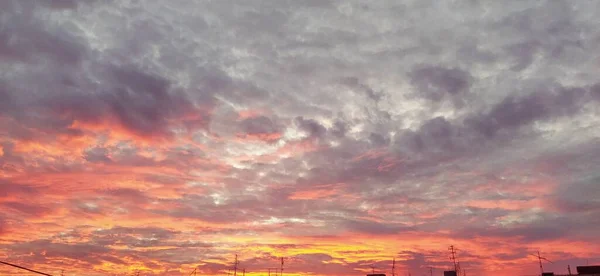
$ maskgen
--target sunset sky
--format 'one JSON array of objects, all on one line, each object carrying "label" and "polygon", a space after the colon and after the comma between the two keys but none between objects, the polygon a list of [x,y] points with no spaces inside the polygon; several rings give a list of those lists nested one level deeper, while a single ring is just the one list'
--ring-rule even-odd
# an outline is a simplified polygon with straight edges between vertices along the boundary
[{"label": "sunset sky", "polygon": [[[226,275],[238,253],[241,267],[251,276],[266,275],[267,268],[278,267],[283,256],[285,275],[365,275],[372,267],[391,276],[391,262],[395,258],[398,275],[436,275],[451,268],[448,246],[456,245],[461,266],[472,276],[539,275],[536,251],[555,263],[544,263],[544,270],[565,274],[568,266],[600,264],[600,1],[441,1],[213,0],[0,0],[0,260],[57,275],[80,276],[123,275],[187,275],[197,267],[200,275]],[[0,266],[0,275],[30,275],[9,266]]]}]

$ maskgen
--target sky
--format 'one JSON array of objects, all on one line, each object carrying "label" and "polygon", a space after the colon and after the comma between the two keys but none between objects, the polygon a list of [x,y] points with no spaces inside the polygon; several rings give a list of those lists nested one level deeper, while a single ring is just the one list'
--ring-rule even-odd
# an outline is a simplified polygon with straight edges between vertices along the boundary
[{"label": "sky", "polygon": [[[448,246],[455,245],[461,266],[471,275],[535,275],[539,272],[536,251],[555,263],[544,263],[544,270],[565,274],[569,266],[600,264],[600,22],[600,1],[442,1],[214,0],[44,0],[0,0],[0,260],[55,274],[74,275],[189,275],[196,267],[201,275],[227,275],[237,254],[248,275],[264,275],[284,258],[285,275],[364,275],[373,269],[390,275],[394,257],[398,275],[438,275],[452,266]],[[27,275],[11,267],[1,266],[1,275]]]}]

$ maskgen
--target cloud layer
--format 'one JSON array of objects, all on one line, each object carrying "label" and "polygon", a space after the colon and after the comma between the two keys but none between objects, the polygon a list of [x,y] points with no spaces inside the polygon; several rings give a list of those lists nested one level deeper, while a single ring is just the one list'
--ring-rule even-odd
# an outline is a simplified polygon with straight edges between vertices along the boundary
[{"label": "cloud layer", "polygon": [[[600,85],[599,20],[595,13],[600,3],[589,1],[354,1],[68,1],[0,1],[0,259],[56,274],[75,275],[127,275],[140,270],[145,275],[184,275],[196,268],[204,274],[226,275],[237,253],[248,275],[261,275],[285,258],[285,273],[291,275],[363,275],[374,267],[389,274],[392,259],[396,257],[398,271],[421,275],[432,267],[438,272],[450,268],[447,246],[458,246],[461,265],[472,275],[527,275],[539,271],[531,253],[539,251],[556,262],[545,268],[563,273],[567,267],[598,261],[600,219]],[[0,267],[0,274],[19,275],[13,268]]]}]

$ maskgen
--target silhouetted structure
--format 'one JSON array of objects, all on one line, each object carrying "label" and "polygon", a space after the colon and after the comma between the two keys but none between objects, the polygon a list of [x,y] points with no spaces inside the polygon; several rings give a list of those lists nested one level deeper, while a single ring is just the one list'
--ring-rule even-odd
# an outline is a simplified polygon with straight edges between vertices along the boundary
[{"label": "silhouetted structure", "polygon": [[454,246],[452,244],[449,248],[451,255],[451,259],[453,262],[455,275],[459,272],[458,267],[456,259],[456,250]]},{"label": "silhouetted structure", "polygon": [[537,251],[537,255],[533,254],[530,254],[530,255],[535,257],[538,258],[540,270],[541,275],[544,276],[552,276],[555,274],[545,274],[543,268],[542,260],[544,260],[550,263],[554,263],[553,262],[541,256],[539,251]]},{"label": "silhouetted structure", "polygon": [[597,266],[577,266],[576,268],[577,272],[579,275],[596,276],[600,276],[600,265],[595,265]]},{"label": "silhouetted structure", "polygon": [[386,274],[367,274],[367,276],[386,276]]},{"label": "silhouetted structure", "polygon": [[457,272],[455,271],[444,271],[444,276],[457,276]]}]

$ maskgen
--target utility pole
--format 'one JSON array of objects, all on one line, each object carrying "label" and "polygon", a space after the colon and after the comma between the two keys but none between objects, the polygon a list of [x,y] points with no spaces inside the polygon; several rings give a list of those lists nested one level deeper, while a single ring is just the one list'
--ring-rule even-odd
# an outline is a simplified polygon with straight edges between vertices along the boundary
[{"label": "utility pole", "polygon": [[430,271],[430,276],[433,276],[433,267],[429,267]]},{"label": "utility pole", "polygon": [[569,275],[572,275],[570,265],[568,265],[568,271]]},{"label": "utility pole", "polygon": [[372,268],[372,274],[375,274],[375,267],[373,264],[369,266]]},{"label": "utility pole", "polygon": [[235,254],[234,267],[234,276],[237,276],[237,272],[238,260],[238,256],[239,255]]},{"label": "utility pole", "polygon": [[284,259],[285,258],[281,257],[281,263],[280,276],[284,275],[283,274],[284,266]]},{"label": "utility pole", "polygon": [[544,272],[543,269],[542,260],[540,254],[539,250],[538,252],[537,250],[537,254],[539,262],[540,269],[542,276]]},{"label": "utility pole", "polygon": [[245,276],[245,267],[243,270],[243,276]]},{"label": "utility pole", "polygon": [[452,244],[449,248],[449,249],[451,253],[451,258],[453,262],[454,267],[454,271],[458,274],[458,266],[456,260],[456,249]]},{"label": "utility pole", "polygon": [[395,276],[395,258],[393,258],[392,271],[392,276]]}]

